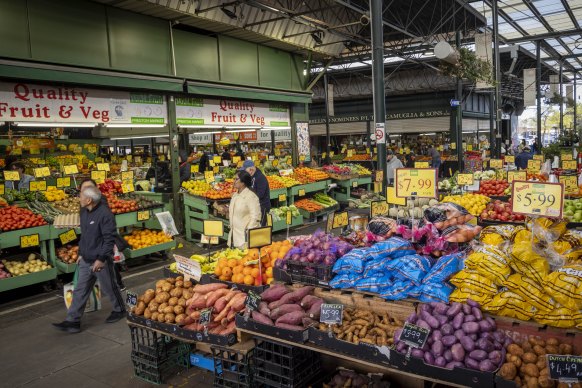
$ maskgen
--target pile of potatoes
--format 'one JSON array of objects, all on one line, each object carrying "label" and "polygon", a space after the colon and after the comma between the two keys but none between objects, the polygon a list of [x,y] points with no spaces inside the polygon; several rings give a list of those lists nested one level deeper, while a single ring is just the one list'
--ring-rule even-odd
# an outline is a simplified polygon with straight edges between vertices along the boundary
[{"label": "pile of potatoes", "polygon": [[[561,343],[557,338],[549,338],[545,340],[534,338],[533,337],[521,343],[514,343],[507,346],[506,362],[500,368],[499,375],[505,379],[514,381],[518,387],[539,388],[568,387],[568,385],[550,379],[548,366],[547,365],[546,354],[573,355],[573,347],[569,344]],[[581,383],[572,385],[572,387],[581,388]]]},{"label": "pile of potatoes", "polygon": [[[403,326],[403,322],[391,317],[386,313],[380,313],[362,309],[347,309],[343,310],[342,326],[333,326],[332,330],[338,339],[356,344],[364,343],[381,346],[385,345],[388,346],[392,345],[394,341],[393,337],[395,331]],[[320,322],[318,330],[327,331],[329,326]]]},{"label": "pile of potatoes", "polygon": [[138,302],[136,306],[132,308],[132,313],[156,321],[163,323],[182,325],[186,316],[186,301],[191,298],[194,293],[192,281],[184,281],[183,276],[159,280],[156,284],[156,289],[147,289],[144,294],[138,297]]}]

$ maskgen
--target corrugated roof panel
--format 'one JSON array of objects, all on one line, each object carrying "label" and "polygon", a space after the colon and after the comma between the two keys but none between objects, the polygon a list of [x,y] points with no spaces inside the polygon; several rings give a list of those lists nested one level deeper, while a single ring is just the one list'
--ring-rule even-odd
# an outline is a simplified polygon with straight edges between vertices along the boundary
[{"label": "corrugated roof panel", "polygon": [[543,15],[553,14],[563,12],[565,13],[565,9],[562,4],[558,1],[552,0],[533,0],[532,2],[536,9]]}]

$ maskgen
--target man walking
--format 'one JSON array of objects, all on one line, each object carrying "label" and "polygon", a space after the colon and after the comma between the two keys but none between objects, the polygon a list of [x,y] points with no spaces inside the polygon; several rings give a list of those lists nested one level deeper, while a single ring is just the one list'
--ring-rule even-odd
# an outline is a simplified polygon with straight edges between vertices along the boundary
[{"label": "man walking", "polygon": [[245,160],[243,164],[243,169],[251,175],[252,181],[252,189],[255,193],[258,196],[261,210],[261,225],[264,226],[266,225],[266,216],[269,212],[271,207],[270,202],[270,191],[268,182],[264,174],[257,168],[252,160]]},{"label": "man walking", "polygon": [[125,309],[122,297],[116,282],[113,265],[113,249],[115,237],[117,230],[114,216],[108,207],[101,204],[101,192],[96,187],[88,187],[80,193],[80,206],[88,211],[81,211],[81,238],[79,243],[78,280],[74,290],[72,304],[68,311],[65,321],[53,324],[57,329],[71,333],[80,333],[80,321],[88,299],[93,289],[95,282],[99,279],[103,292],[109,297],[114,310],[106,320],[107,323],[113,323],[122,319],[125,315]]}]

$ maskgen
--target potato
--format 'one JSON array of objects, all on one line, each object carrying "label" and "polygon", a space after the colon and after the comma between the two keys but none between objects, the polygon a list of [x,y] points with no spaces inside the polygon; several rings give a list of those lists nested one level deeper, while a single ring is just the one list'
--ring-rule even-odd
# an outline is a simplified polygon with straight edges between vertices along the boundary
[{"label": "potato", "polygon": [[159,314],[156,310],[155,312],[152,312],[151,319],[152,320],[157,321],[157,319]]},{"label": "potato", "polygon": [[182,281],[183,283],[184,279],[182,275],[181,275],[179,277],[178,275],[175,279],[177,280],[175,281]]},{"label": "potato", "polygon": [[144,295],[142,295],[138,297],[138,302],[140,302],[144,301]]},{"label": "potato", "polygon": [[539,386],[536,378],[528,377],[530,378],[526,378],[527,383],[526,387],[529,388],[539,388]]},{"label": "potato", "polygon": [[175,314],[173,312],[171,313],[166,313],[165,316],[165,322],[168,323],[174,323],[175,318]]},{"label": "potato", "polygon": [[522,381],[520,377],[518,376],[517,375],[513,381],[515,382],[515,383],[517,387],[521,387],[522,385]]},{"label": "potato", "polygon": [[163,313],[164,309],[169,306],[166,304],[168,303],[162,303],[158,306],[158,310],[156,310],[160,313]]},{"label": "potato", "polygon": [[144,307],[140,307],[136,306],[135,309],[135,314],[140,316],[144,314],[145,309],[145,305]]},{"label": "potato", "polygon": [[545,357],[546,356],[540,356],[539,355],[537,363],[535,364],[540,371],[544,368],[546,367],[547,363]]},{"label": "potato", "polygon": [[184,282],[181,280],[176,280],[175,284],[174,284],[176,288],[180,287],[181,288],[184,286]]},{"label": "potato", "polygon": [[539,371],[538,367],[534,364],[528,363],[529,364],[525,364],[521,369],[522,372],[527,376],[536,378],[539,377]]},{"label": "potato", "polygon": [[188,289],[183,288],[185,289],[183,289],[182,298],[184,298],[186,300],[190,299],[193,296],[194,292]]},{"label": "potato", "polygon": [[157,321],[161,323],[164,323],[165,321],[165,314],[161,313],[159,313],[158,316]]},{"label": "potato", "polygon": [[545,376],[540,376],[538,380],[538,383],[541,388],[550,388],[554,387],[554,381],[549,378],[549,375],[543,375]]},{"label": "potato", "polygon": [[[150,303],[155,297],[155,291],[153,290],[147,290],[145,294],[144,293],[144,298],[143,300],[146,305]],[[152,292],[149,292],[150,291]]]},{"label": "potato", "polygon": [[519,356],[515,355],[511,355],[508,357],[508,361],[512,363],[517,367],[515,368],[520,368],[522,365],[522,360]]},{"label": "potato", "polygon": [[521,348],[522,348],[524,352],[531,352],[533,349],[533,347],[529,342],[525,341],[521,344]]},{"label": "potato", "polygon": [[542,368],[540,368],[540,377],[545,375],[549,375],[550,373],[549,368],[548,370],[547,365],[543,365],[545,366]]},{"label": "potato", "polygon": [[155,301],[158,303],[162,303],[164,302],[163,297],[161,292],[159,293],[157,293],[155,297]]},{"label": "potato", "polygon": [[555,338],[548,338],[546,341],[546,345],[557,346],[559,345],[559,341]]},{"label": "potato", "polygon": [[158,281],[157,281],[155,285],[157,287],[155,288],[160,288],[167,282],[163,279]]},{"label": "potato", "polygon": [[538,355],[538,356],[547,354],[546,353],[545,350],[545,348],[539,345],[535,345],[533,348],[534,353]]},{"label": "potato", "polygon": [[573,349],[571,345],[562,343],[562,344],[559,345],[559,351],[561,355],[572,355],[573,353]]},{"label": "potato", "polygon": [[524,352],[522,348],[519,345],[515,344],[511,344],[507,346],[507,352],[512,355],[521,356],[519,357],[523,356]]},{"label": "potato", "polygon": [[148,306],[148,308],[153,314],[153,312],[157,312],[159,305],[160,304],[156,301],[151,301]]},{"label": "potato", "polygon": [[169,313],[173,313],[173,311],[174,313],[173,306],[168,306],[166,307],[165,307],[163,311],[165,314]]},{"label": "potato", "polygon": [[163,291],[161,287],[157,287],[155,293],[157,294],[155,295],[162,293],[160,292],[164,292]]},{"label": "potato", "polygon": [[152,315],[152,313],[149,308],[146,308],[144,311],[144,316],[146,319],[150,319]]},{"label": "potato", "polygon": [[559,347],[556,345],[546,345],[545,350],[546,354],[559,354]]},{"label": "potato", "polygon": [[524,354],[522,358],[523,362],[527,364],[528,363],[536,363],[537,361],[538,356],[534,353],[530,352],[528,352]]},{"label": "potato", "polygon": [[175,323],[179,325],[181,325],[186,317],[186,315],[184,314],[177,314],[175,318]]},{"label": "potato", "polygon": [[180,297],[182,298],[179,298],[178,302],[178,306],[185,307],[186,307],[186,299],[184,297]]},{"label": "potato", "polygon": [[176,281],[176,279],[174,278],[167,278],[166,281],[167,282],[171,284],[172,285],[174,285]]},{"label": "potato", "polygon": [[183,287],[186,288],[191,288],[193,285],[191,281],[184,281]]},{"label": "potato", "polygon": [[176,297],[171,297],[168,301],[168,305],[170,306],[174,306],[178,304],[178,298]]},{"label": "potato", "polygon": [[184,313],[185,309],[183,306],[182,306],[177,305],[173,307],[174,313],[178,315]]},{"label": "potato", "polygon": [[507,380],[512,380],[516,377],[517,373],[517,369],[515,365],[512,363],[506,363],[502,365],[502,366],[499,373],[501,377],[502,377]]},{"label": "potato", "polygon": [[146,307],[146,303],[142,300],[143,301],[139,301],[137,305],[138,308],[145,309]]},{"label": "potato", "polygon": [[170,298],[170,294],[167,292],[163,292],[156,296],[156,298],[160,297],[161,298],[161,302],[158,303],[160,303],[167,302]]}]

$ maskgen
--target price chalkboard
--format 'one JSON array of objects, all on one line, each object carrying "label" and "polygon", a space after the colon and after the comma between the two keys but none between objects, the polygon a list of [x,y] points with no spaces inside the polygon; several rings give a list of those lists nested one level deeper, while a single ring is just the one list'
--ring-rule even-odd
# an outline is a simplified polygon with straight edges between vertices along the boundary
[{"label": "price chalkboard", "polygon": [[551,379],[560,381],[561,382],[577,382],[582,381],[582,356],[564,355],[550,355],[546,355],[550,377]]},{"label": "price chalkboard", "polygon": [[564,193],[564,186],[559,183],[548,183],[530,182],[514,181],[512,195],[512,208],[514,213],[535,216],[562,217]]},{"label": "price chalkboard", "polygon": [[401,169],[396,169],[396,195],[401,198],[415,197],[428,198],[437,198],[437,169],[411,169],[403,168]]},{"label": "price chalkboard", "polygon": [[343,305],[339,304],[322,304],[320,312],[320,322],[327,324],[334,324],[341,325],[343,316]]},{"label": "price chalkboard", "polygon": [[126,300],[126,305],[130,307],[133,307],[137,305],[138,301],[138,295],[135,293],[129,290],[127,291]]},{"label": "price chalkboard", "polygon": [[430,330],[425,328],[414,325],[407,322],[404,326],[400,335],[400,340],[410,346],[416,348],[422,348],[426,342],[429,336]]},{"label": "price chalkboard", "polygon": [[250,290],[249,291],[245,300],[245,304],[247,308],[251,311],[257,310],[259,309],[259,305],[261,301],[261,296],[257,294],[254,291]]},{"label": "price chalkboard", "polygon": [[211,306],[211,308],[207,308],[201,311],[199,320],[199,324],[203,326],[207,326],[210,323],[213,309]]}]

